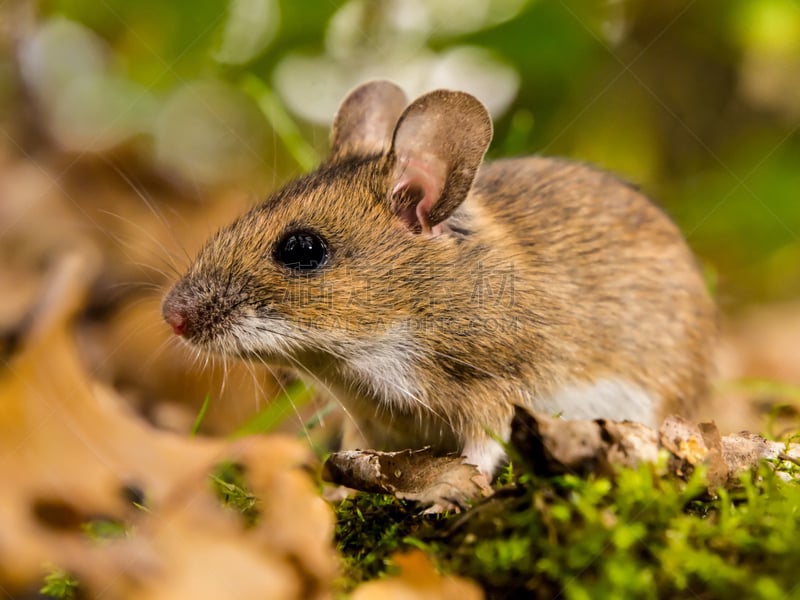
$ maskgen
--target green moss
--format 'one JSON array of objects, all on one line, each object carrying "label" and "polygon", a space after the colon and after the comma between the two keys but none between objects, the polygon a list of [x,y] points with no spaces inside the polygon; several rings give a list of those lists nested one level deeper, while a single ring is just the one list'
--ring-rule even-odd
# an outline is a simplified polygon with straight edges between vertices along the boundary
[{"label": "green moss", "polygon": [[246,527],[251,527],[257,522],[259,515],[258,500],[256,496],[250,492],[246,485],[244,469],[241,465],[230,462],[223,462],[216,466],[210,476],[213,488],[218,498],[223,505],[228,506],[239,512]]},{"label": "green moss", "polygon": [[622,470],[614,480],[565,475],[546,479],[518,478],[464,515],[450,515],[434,520],[414,512],[414,508],[394,500],[360,494],[338,506],[337,545],[343,554],[347,576],[356,581],[379,576],[391,568],[390,553],[413,546],[421,547],[431,554],[442,569],[476,579],[492,597],[581,598],[646,598],[683,597],[800,598],[797,571],[800,560],[800,483],[783,480],[766,466],[755,475],[742,476],[740,490],[708,496],[701,469],[687,483],[664,477],[661,467],[648,465],[636,470]]},{"label": "green moss", "polygon": [[394,572],[395,566],[391,558],[396,552],[413,548],[421,549],[432,555],[437,554],[434,542],[443,527],[458,515],[449,514],[433,515],[422,515],[418,504],[401,500],[389,495],[359,493],[347,498],[336,506],[336,524],[335,535],[336,547],[342,559],[339,591],[348,592],[359,583]]},{"label": "green moss", "polygon": [[92,540],[99,543],[112,539],[125,537],[130,534],[130,528],[126,523],[119,521],[108,519],[96,519],[82,524],[81,528],[85,535]]},{"label": "green moss", "polygon": [[51,598],[56,598],[64,600],[73,600],[79,597],[79,584],[77,580],[69,574],[62,570],[57,568],[52,568],[50,572],[44,577],[44,584],[38,592],[42,595]]},{"label": "green moss", "polygon": [[392,565],[389,557],[396,551],[407,546],[406,538],[418,530],[425,520],[414,505],[387,495],[357,493],[341,502],[336,508],[337,523],[335,534],[337,547],[343,559],[342,574],[345,589],[350,589],[357,583],[377,577],[392,569]]}]

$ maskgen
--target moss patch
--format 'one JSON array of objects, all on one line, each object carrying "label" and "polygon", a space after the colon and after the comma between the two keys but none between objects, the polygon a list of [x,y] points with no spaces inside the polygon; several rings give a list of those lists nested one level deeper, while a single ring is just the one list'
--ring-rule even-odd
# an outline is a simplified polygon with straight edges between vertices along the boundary
[{"label": "moss patch", "polygon": [[636,470],[622,470],[614,480],[567,475],[539,480],[526,475],[515,477],[493,497],[464,514],[433,518],[420,515],[414,507],[383,496],[358,495],[338,506],[337,543],[347,568],[348,587],[391,570],[391,553],[412,546],[421,547],[431,554],[442,569],[476,579],[491,597],[571,598],[576,599],[608,597],[643,598],[685,597],[800,598],[800,581],[797,574],[800,557],[800,482],[786,481],[767,467],[741,478],[741,486],[736,492],[720,491],[714,498],[707,495],[703,472],[699,469],[688,483],[664,477],[662,468],[649,464]]},{"label": "moss patch", "polygon": [[222,462],[215,467],[210,475],[211,483],[217,497],[222,504],[236,510],[241,516],[245,527],[251,527],[255,525],[259,517],[258,498],[247,488],[244,469],[240,464],[229,462]]}]

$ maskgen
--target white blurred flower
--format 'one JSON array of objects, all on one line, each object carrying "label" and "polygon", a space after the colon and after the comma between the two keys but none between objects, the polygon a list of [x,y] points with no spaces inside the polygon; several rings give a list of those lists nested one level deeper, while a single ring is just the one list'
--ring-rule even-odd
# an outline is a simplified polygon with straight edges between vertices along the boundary
[{"label": "white blurred flower", "polygon": [[149,131],[157,108],[157,103],[153,96],[138,85],[123,78],[102,73],[79,76],[65,86],[57,101],[52,103],[51,116],[51,132],[62,147],[76,151],[101,152],[112,148],[137,134]]},{"label": "white blurred flower", "polygon": [[54,18],[45,22],[24,44],[21,50],[20,61],[24,79],[48,119],[50,131],[58,144],[69,150],[99,152],[109,149],[140,133],[149,130],[157,101],[141,86],[111,72],[106,56],[107,51],[103,42],[94,32],[84,26],[63,18]]},{"label": "white blurred flower", "polygon": [[21,70],[27,86],[36,94],[38,100],[46,105],[57,102],[65,87],[79,77],[104,73],[107,67],[106,49],[101,39],[87,27],[63,18],[57,17],[43,23],[33,35],[25,40],[21,48],[20,57]]},{"label": "white blurred flower", "polygon": [[248,62],[260,54],[269,45],[278,30],[280,22],[280,8],[277,0],[230,0],[228,17],[226,21],[220,46],[214,54],[214,58],[219,62],[229,64],[240,64]]},{"label": "white blurred flower", "polygon": [[520,79],[512,67],[482,48],[461,46],[437,54],[427,46],[429,38],[475,31],[513,17],[529,0],[478,0],[468,3],[452,0],[389,0],[382,2],[367,0],[351,0],[342,6],[330,20],[325,40],[326,54],[319,56],[286,55],[278,64],[273,75],[275,88],[291,111],[308,121],[321,125],[330,123],[341,100],[356,85],[372,79],[388,79],[400,85],[411,98],[436,88],[449,88],[470,92],[483,102],[496,118],[507,109],[517,93]]},{"label": "white blurred flower", "polygon": [[262,155],[266,137],[266,126],[263,115],[246,95],[236,88],[220,81],[212,80],[190,82],[175,91],[167,100],[158,117],[155,130],[156,158],[163,165],[175,171],[185,178],[204,184],[214,184],[228,182],[251,173],[261,166]]},{"label": "white blurred flower", "polygon": [[491,52],[479,47],[462,46],[452,48],[441,54],[429,73],[426,91],[438,88],[456,89],[470,93],[483,102],[491,114],[496,117],[505,112],[516,96],[519,86],[519,75],[512,67],[499,61]]}]

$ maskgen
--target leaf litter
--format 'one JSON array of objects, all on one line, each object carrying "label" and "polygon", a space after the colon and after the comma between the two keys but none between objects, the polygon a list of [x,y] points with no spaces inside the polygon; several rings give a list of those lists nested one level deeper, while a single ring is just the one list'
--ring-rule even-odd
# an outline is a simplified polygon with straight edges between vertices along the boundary
[{"label": "leaf litter", "polygon": [[[264,598],[328,598],[337,563],[330,543],[333,527],[331,511],[320,497],[307,470],[314,458],[305,444],[285,436],[251,437],[232,442],[184,437],[154,429],[132,414],[112,389],[92,380],[79,361],[69,327],[95,272],[90,260],[80,253],[66,254],[53,266],[42,298],[17,353],[0,370],[0,478],[8,483],[0,499],[0,585],[14,595],[40,588],[46,565],[54,565],[77,580],[83,595],[122,598]],[[258,499],[260,514],[253,526],[246,529],[239,515],[220,504],[208,479],[216,465],[228,461],[240,465],[249,489]],[[84,524],[102,520],[125,523],[132,534],[107,538],[99,545],[84,534]]]}]

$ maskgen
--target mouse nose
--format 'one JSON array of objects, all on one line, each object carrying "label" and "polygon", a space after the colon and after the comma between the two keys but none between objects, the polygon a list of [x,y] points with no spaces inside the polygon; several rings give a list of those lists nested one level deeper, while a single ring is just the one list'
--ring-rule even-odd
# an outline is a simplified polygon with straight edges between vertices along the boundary
[{"label": "mouse nose", "polygon": [[171,327],[173,331],[176,335],[183,336],[186,331],[186,324],[187,322],[186,317],[178,312],[166,312],[164,316],[165,320]]},{"label": "mouse nose", "polygon": [[162,314],[165,321],[171,327],[174,334],[185,337],[188,333],[189,325],[189,320],[186,309],[181,302],[177,301],[174,295],[168,295],[162,306]]}]

